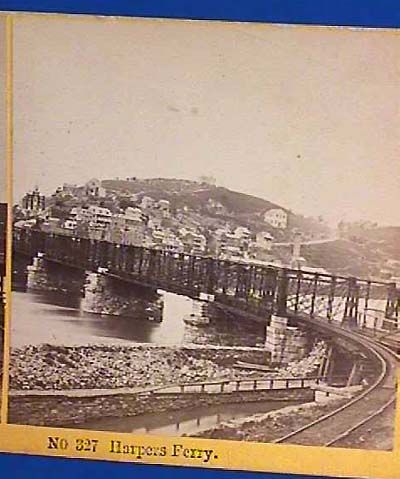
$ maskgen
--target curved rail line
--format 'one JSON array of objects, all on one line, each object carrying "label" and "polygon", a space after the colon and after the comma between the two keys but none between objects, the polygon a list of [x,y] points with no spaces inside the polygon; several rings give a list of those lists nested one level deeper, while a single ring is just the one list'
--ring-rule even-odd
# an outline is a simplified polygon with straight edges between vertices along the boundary
[{"label": "curved rail line", "polygon": [[[367,423],[381,414],[395,402],[396,394],[391,386],[385,386],[386,381],[391,381],[392,370],[398,362],[400,357],[388,348],[377,343],[369,339],[363,338],[357,335],[357,342],[365,346],[378,360],[382,368],[378,378],[365,390],[347,403],[317,419],[273,441],[275,443],[287,443],[309,445],[321,445],[320,435],[326,436],[331,430],[332,436],[329,440],[324,439],[323,446],[333,446]],[[363,410],[362,403],[365,403],[365,409],[367,414],[356,422],[348,426],[345,425],[340,432],[334,430],[341,426],[337,421],[339,420],[344,421],[342,416],[359,417],[359,412]],[[378,406],[372,405],[371,411],[371,404],[378,399]],[[354,333],[350,335],[355,339]],[[329,429],[330,423],[332,427]]]},{"label": "curved rail line", "polygon": [[[371,421],[385,412],[389,407],[395,403],[396,399],[396,388],[393,393],[387,401],[380,407],[376,411],[371,413],[349,428],[342,433],[337,436],[323,445],[326,446],[331,446],[336,445],[342,441],[346,439],[354,432]],[[395,359],[396,363],[400,360],[400,355],[395,353],[387,347],[385,345],[379,344],[379,347],[383,349],[391,356]]]}]

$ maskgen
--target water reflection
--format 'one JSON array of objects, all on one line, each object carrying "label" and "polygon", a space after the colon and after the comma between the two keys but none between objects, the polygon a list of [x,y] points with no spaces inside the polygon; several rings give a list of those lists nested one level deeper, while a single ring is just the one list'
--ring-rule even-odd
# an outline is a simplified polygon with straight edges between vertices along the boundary
[{"label": "water reflection", "polygon": [[271,401],[265,402],[226,404],[191,408],[175,411],[160,412],[149,414],[144,414],[132,417],[116,418],[114,417],[85,422],[77,427],[85,429],[105,431],[128,432],[138,434],[148,434],[174,436],[187,435],[194,435],[200,431],[209,429],[222,422],[249,416],[253,414],[263,413],[298,403],[293,401]]},{"label": "water reflection", "polygon": [[[240,345],[253,346],[264,342],[264,326],[260,323],[253,323],[214,308],[210,316],[210,324],[205,327],[198,327],[184,323],[183,318],[192,312],[192,300],[186,297],[166,292],[150,296],[140,288],[132,287],[131,294],[136,297],[134,314],[128,317],[92,314],[84,312],[80,307],[82,299],[79,295],[51,292],[15,291],[13,297],[12,346],[17,347],[45,343],[63,345],[110,343],[152,343],[170,345],[187,344]],[[154,310],[161,311],[161,321],[154,320]]]}]

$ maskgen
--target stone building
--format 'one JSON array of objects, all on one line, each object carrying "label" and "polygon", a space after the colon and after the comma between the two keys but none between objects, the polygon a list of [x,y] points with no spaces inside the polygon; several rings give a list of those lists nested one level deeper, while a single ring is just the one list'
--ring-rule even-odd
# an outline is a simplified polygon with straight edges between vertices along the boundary
[{"label": "stone building", "polygon": [[88,197],[103,198],[106,196],[106,192],[104,188],[102,187],[101,182],[101,181],[95,178],[93,178],[86,183],[84,187],[84,195]]},{"label": "stone building", "polygon": [[26,193],[22,200],[22,207],[23,209],[33,213],[39,213],[45,209],[45,196],[41,194],[38,187],[34,187],[36,188],[31,192]]}]

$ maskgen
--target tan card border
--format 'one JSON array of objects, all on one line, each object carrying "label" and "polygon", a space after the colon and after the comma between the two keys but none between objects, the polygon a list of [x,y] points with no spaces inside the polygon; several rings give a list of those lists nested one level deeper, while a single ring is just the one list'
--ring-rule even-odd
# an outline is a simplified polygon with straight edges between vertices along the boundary
[{"label": "tan card border", "polygon": [[11,220],[12,206],[12,183],[13,139],[13,16],[7,15],[5,19],[6,25],[5,37],[6,49],[6,151],[6,176],[7,180],[6,195],[8,206],[8,216],[6,246],[6,268],[5,291],[6,296],[5,315],[4,347],[3,370],[1,410],[0,423],[7,423],[9,372],[10,325],[11,311],[11,284],[12,262],[11,256],[12,252],[12,224]]}]

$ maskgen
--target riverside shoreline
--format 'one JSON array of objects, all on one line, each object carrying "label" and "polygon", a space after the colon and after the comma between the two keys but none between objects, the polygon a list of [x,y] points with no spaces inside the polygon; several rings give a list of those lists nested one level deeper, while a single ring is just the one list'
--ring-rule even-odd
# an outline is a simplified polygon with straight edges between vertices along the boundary
[{"label": "riverside shoreline", "polygon": [[[240,370],[234,366],[239,361],[268,365],[269,354],[265,349],[246,347],[216,347],[192,345],[184,346],[159,346],[144,344],[125,346],[121,345],[57,346],[44,344],[39,346],[29,346],[11,351],[10,390],[23,391],[41,390],[46,391],[62,391],[80,389],[147,388],[187,382],[198,382],[216,379],[231,379],[264,375],[259,371]],[[315,374],[326,351],[323,342],[316,344],[309,356],[286,367],[278,368],[273,372],[266,374],[270,377],[304,376]]]},{"label": "riverside shoreline", "polygon": [[147,344],[129,345],[54,346],[50,345],[30,346],[13,350],[11,355],[9,419],[11,423],[63,427],[76,427],[102,417],[125,417],[194,407],[194,401],[197,406],[209,406],[218,404],[269,401],[309,402],[313,397],[313,391],[307,389],[252,391],[221,395],[215,394],[200,394],[195,397],[172,394],[159,396],[156,391],[157,387],[174,383],[200,382],[209,380],[260,377],[289,377],[315,375],[326,352],[326,345],[322,341],[315,344],[308,357],[285,367],[277,368],[272,372],[249,371],[235,367],[238,361],[268,365],[269,354],[265,349],[248,347],[224,347],[197,345],[175,346],[163,346]]}]

